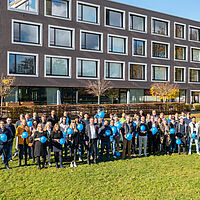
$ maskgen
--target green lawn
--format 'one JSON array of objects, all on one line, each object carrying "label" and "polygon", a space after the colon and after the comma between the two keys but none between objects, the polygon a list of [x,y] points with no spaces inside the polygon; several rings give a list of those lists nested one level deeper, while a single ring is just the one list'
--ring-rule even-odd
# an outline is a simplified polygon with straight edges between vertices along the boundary
[{"label": "green lawn", "polygon": [[[65,163],[65,169],[56,169],[54,165],[40,171],[37,166],[31,164],[31,166],[19,168],[17,166],[18,162],[14,161],[9,165],[14,169],[10,170],[0,169],[0,199],[49,199],[47,200],[56,199],[111,199],[185,199],[200,199],[200,156],[194,154],[190,156],[178,155],[175,154],[171,156],[161,156],[142,158],[137,158],[129,160],[117,160],[117,161],[101,163],[97,165],[78,165],[78,168],[69,169],[69,163]],[[0,168],[4,167],[1,163]]]}]

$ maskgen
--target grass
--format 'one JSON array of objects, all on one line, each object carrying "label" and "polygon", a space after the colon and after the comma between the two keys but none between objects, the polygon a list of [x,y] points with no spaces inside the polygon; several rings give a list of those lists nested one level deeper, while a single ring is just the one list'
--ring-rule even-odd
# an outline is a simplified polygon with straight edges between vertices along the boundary
[{"label": "grass", "polygon": [[17,167],[18,162],[14,161],[9,165],[14,169],[10,170],[0,170],[0,199],[42,199],[55,200],[64,199],[148,199],[199,199],[200,193],[199,181],[200,179],[200,156],[195,154],[188,156],[174,154],[171,156],[159,156],[143,158],[137,158],[129,160],[118,160],[111,162],[103,162],[96,165],[83,165],[79,164],[77,168],[69,169],[69,163],[65,164],[66,169],[56,169],[54,165],[40,171],[37,166],[30,163],[30,166],[21,168]]}]

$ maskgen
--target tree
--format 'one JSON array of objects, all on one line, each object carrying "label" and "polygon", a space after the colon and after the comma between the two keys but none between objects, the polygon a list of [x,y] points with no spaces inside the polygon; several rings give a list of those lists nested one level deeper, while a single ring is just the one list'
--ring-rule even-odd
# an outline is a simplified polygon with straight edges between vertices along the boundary
[{"label": "tree", "polygon": [[178,89],[176,84],[173,84],[169,82],[165,82],[167,83],[154,83],[151,88],[150,90],[153,97],[157,97],[165,103],[167,99],[176,99],[174,98],[178,97],[179,93],[179,89]]},{"label": "tree", "polygon": [[112,82],[103,80],[99,80],[97,81],[93,81],[95,82],[88,81],[88,85],[86,89],[86,92],[93,95],[98,97],[98,104],[100,104],[100,100],[101,96],[104,96],[106,91],[110,90],[111,89],[112,89],[111,83]]},{"label": "tree", "polygon": [[114,99],[119,98],[119,90],[117,89],[110,89],[112,90],[108,90],[105,92],[105,96],[106,96],[112,99],[112,105],[114,103]]},{"label": "tree", "polygon": [[15,81],[15,78],[13,77],[7,77],[2,74],[1,76],[0,83],[0,90],[1,102],[1,106],[3,106],[3,102],[5,97],[9,95],[10,95],[14,88],[15,87],[12,87]]}]

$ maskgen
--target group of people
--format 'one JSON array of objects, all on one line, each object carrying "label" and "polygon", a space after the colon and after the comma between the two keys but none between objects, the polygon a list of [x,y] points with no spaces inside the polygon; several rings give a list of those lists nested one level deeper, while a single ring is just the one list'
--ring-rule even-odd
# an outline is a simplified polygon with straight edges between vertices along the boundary
[{"label": "group of people", "polygon": [[[95,164],[103,161],[103,154],[106,153],[106,160],[109,161],[111,156],[115,159],[121,156],[122,159],[129,158],[140,157],[142,156],[142,149],[144,152],[144,156],[171,154],[176,152],[180,155],[182,147],[184,154],[191,154],[193,141],[195,141],[197,155],[200,155],[199,150],[199,140],[200,126],[195,117],[191,117],[190,112],[186,113],[182,112],[180,116],[177,112],[174,116],[170,115],[166,118],[164,113],[157,114],[155,110],[145,116],[142,110],[133,116],[123,113],[120,119],[116,114],[110,114],[109,118],[104,118],[104,112],[98,109],[97,114],[91,117],[86,113],[81,112],[72,121],[66,110],[59,119],[56,115],[54,110],[52,110],[50,116],[42,115],[40,119],[35,111],[31,117],[29,113],[20,115],[20,119],[13,125],[11,118],[7,118],[6,122],[0,119],[0,154],[6,169],[10,169],[9,162],[18,155],[19,159],[19,167],[22,167],[22,160],[25,160],[26,167],[28,158],[33,160],[33,163],[37,163],[40,170],[48,165],[52,165],[53,159],[57,168],[64,168],[63,161],[70,161],[70,167],[77,167],[77,159],[82,162],[86,153],[87,160],[87,164],[90,164],[92,159]],[[12,155],[13,144],[16,137],[15,151]],[[2,135],[6,136],[6,140],[2,139]],[[52,153],[54,153],[54,160],[52,157]],[[187,151],[188,145],[190,149]],[[122,150],[122,157],[120,154]]]}]

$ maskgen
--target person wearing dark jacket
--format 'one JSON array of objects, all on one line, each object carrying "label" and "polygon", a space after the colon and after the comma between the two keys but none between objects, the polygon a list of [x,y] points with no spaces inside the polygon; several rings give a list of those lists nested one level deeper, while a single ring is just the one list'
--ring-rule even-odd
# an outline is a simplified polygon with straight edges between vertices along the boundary
[{"label": "person wearing dark jacket", "polygon": [[53,110],[52,109],[51,114],[47,119],[48,122],[49,120],[54,128],[54,126],[57,122],[58,124],[58,119],[55,114],[55,111]]},{"label": "person wearing dark jacket", "polygon": [[[37,159],[37,163],[39,167],[40,170],[43,168],[45,167],[46,156],[47,152],[46,143],[47,142],[43,143],[40,141],[41,137],[43,137],[43,136],[47,138],[47,132],[45,131],[43,131],[43,126],[40,122],[37,126],[37,128],[36,132],[35,132],[33,137],[35,149],[34,147],[34,155]],[[40,157],[42,157],[43,161],[42,166],[42,168],[41,167]]]},{"label": "person wearing dark jacket", "polygon": [[[170,153],[175,152],[176,148],[176,145],[175,134],[170,134],[170,141],[171,139],[170,148]],[[176,134],[177,127],[177,123],[175,122],[175,118],[173,117],[172,116],[171,121],[169,124],[169,130],[173,128],[174,130],[175,128],[175,132]]]},{"label": "person wearing dark jacket", "polygon": [[7,141],[4,142],[0,140],[0,156],[2,153],[4,157],[4,161],[5,167],[6,169],[10,169],[8,163],[8,146],[9,142],[11,142],[13,138],[12,137],[11,133],[9,129],[5,127],[5,124],[3,120],[1,120],[0,123],[0,135],[3,134],[5,134],[7,137]]},{"label": "person wearing dark jacket", "polygon": [[104,150],[106,147],[107,157],[107,161],[111,160],[110,159],[109,155],[110,147],[110,134],[109,136],[105,134],[107,133],[106,132],[108,129],[111,133],[112,136],[112,130],[109,125],[109,121],[107,119],[106,121],[105,119],[104,124],[103,126],[99,128],[99,133],[98,131],[101,141],[101,149],[100,160],[103,161],[103,156]]},{"label": "person wearing dark jacket", "polygon": [[62,123],[63,121],[64,116],[66,119],[66,124],[70,125],[71,124],[71,120],[69,116],[68,117],[68,112],[66,111],[65,110],[62,117],[61,117],[59,122]]},{"label": "person wearing dark jacket", "polygon": [[59,125],[56,123],[53,128],[53,131],[51,135],[50,136],[50,141],[52,145],[55,159],[56,167],[57,168],[59,168],[58,162],[60,162],[60,168],[64,168],[63,166],[62,159],[62,155],[63,151],[62,146],[60,143],[60,139],[63,138],[63,134],[60,129]]},{"label": "person wearing dark jacket", "polygon": [[35,113],[34,111],[33,116],[30,120],[30,121],[34,122],[32,121],[37,121],[37,125],[40,121],[39,116],[38,118],[36,111]]},{"label": "person wearing dark jacket", "polygon": [[97,125],[94,125],[94,119],[92,118],[90,118],[90,123],[86,126],[85,130],[86,136],[86,145],[88,146],[87,157],[87,164],[90,164],[90,157],[91,149],[93,149],[93,153],[94,153],[93,157],[95,165],[97,162],[97,145],[98,133],[98,129]]}]

